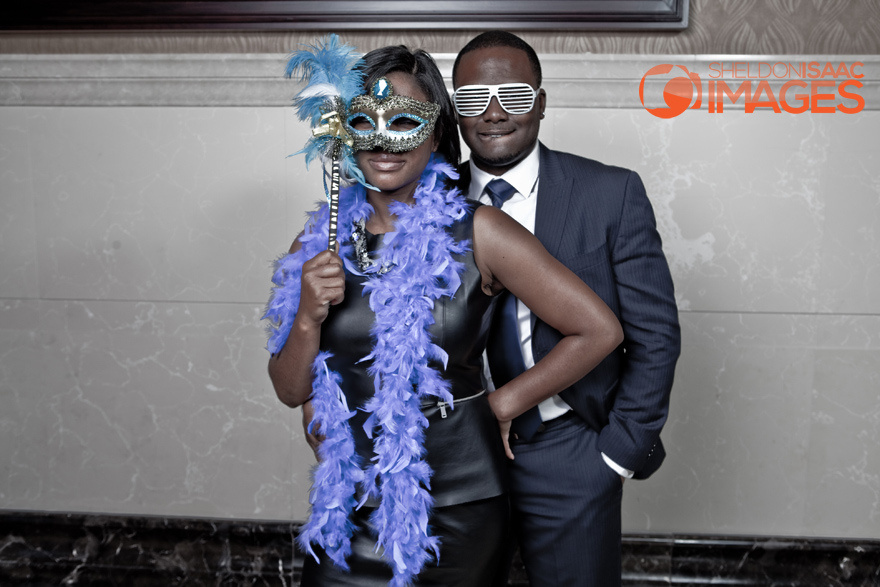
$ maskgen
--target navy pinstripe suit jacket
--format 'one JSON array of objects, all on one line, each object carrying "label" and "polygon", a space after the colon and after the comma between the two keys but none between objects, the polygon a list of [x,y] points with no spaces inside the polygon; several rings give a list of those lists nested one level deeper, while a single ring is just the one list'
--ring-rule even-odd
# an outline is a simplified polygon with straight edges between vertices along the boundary
[{"label": "navy pinstripe suit jacket", "polygon": [[[623,327],[625,342],[585,377],[560,395],[591,428],[599,432],[599,450],[623,467],[635,471],[635,478],[647,478],[659,467],[666,454],[659,436],[666,419],[675,366],[680,350],[680,332],[671,276],[661,245],[653,210],[637,173],[540,146],[540,176],[536,216],[535,233],[546,249],[589,285],[615,313]],[[541,320],[535,320],[531,347],[536,361],[544,357],[563,336]],[[464,164],[460,186],[469,186],[469,167]]]}]

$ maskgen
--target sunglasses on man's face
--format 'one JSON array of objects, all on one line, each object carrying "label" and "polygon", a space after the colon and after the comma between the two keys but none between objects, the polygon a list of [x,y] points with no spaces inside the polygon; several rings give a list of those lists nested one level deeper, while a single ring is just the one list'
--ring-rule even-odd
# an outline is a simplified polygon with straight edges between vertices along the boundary
[{"label": "sunglasses on man's face", "polygon": [[485,112],[489,105],[492,97],[496,97],[503,110],[514,115],[527,113],[532,110],[537,92],[530,85],[523,83],[507,83],[496,85],[469,85],[458,88],[453,94],[453,102],[456,110],[460,116],[467,117],[477,116]]}]

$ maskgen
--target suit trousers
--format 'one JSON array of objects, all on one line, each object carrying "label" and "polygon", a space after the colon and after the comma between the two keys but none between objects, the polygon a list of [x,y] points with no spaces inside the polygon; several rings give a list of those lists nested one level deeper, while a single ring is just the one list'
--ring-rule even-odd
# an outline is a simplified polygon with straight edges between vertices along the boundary
[{"label": "suit trousers", "polygon": [[531,587],[619,587],[621,583],[621,504],[623,483],[619,475],[605,463],[597,447],[598,433],[587,426],[582,419],[572,413],[545,424],[546,428],[527,441],[512,439],[511,446],[515,459],[509,462],[511,488],[512,522]]}]

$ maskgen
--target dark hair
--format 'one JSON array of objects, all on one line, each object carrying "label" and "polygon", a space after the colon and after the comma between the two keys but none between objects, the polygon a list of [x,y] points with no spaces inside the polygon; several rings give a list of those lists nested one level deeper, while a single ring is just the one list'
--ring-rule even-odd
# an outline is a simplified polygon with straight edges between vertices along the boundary
[{"label": "dark hair", "polygon": [[540,61],[536,53],[532,47],[521,38],[509,32],[497,30],[493,30],[482,33],[465,45],[458,54],[454,63],[452,73],[452,77],[454,82],[462,56],[474,50],[496,47],[507,47],[521,50],[525,52],[528,58],[539,88],[542,82],[542,73]]},{"label": "dark hair", "polygon": [[428,53],[420,49],[412,51],[404,45],[385,47],[371,51],[363,56],[365,80],[365,88],[369,90],[376,80],[393,72],[401,72],[411,74],[430,101],[439,104],[441,108],[435,127],[438,140],[438,151],[451,165],[458,166],[461,156],[460,143],[457,124],[451,100],[437,65]]}]

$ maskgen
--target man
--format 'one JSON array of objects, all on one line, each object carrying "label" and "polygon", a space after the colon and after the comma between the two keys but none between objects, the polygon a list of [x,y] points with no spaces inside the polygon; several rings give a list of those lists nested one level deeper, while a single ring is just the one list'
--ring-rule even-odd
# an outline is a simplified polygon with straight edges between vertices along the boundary
[{"label": "man", "polygon": [[[667,417],[669,395],[681,342],[672,282],[650,203],[637,173],[546,148],[537,139],[547,97],[541,86],[541,65],[533,49],[518,37],[507,32],[491,31],[478,36],[460,51],[453,69],[454,98],[462,137],[471,150],[471,160],[463,166],[461,185],[471,198],[499,206],[537,236],[548,250],[598,293],[619,318],[624,330],[625,342],[582,380],[539,405],[532,427],[523,422],[529,415],[516,419],[511,444],[515,459],[509,462],[512,512],[522,556],[532,587],[580,585],[598,587],[621,585],[621,499],[624,478],[646,478],[656,470],[666,454],[658,436]],[[520,301],[509,315],[515,338],[512,354],[498,337],[490,341],[489,362],[496,388],[503,384],[497,373],[510,369],[511,355],[527,369],[548,353],[561,338],[561,334],[530,314]]]}]

